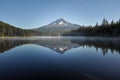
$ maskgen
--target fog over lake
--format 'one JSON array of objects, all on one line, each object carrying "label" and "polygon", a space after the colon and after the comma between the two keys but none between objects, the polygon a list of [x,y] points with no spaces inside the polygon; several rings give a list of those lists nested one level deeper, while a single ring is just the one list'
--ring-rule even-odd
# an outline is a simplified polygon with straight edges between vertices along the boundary
[{"label": "fog over lake", "polygon": [[8,37],[4,38],[0,38],[0,80],[29,80],[33,78],[37,80],[65,80],[81,80],[79,79],[86,80],[120,80],[120,38],[113,38],[107,37],[109,38],[103,37],[54,37],[48,37],[42,36],[44,37],[40,37],[36,36],[38,37],[11,37],[13,38]]}]

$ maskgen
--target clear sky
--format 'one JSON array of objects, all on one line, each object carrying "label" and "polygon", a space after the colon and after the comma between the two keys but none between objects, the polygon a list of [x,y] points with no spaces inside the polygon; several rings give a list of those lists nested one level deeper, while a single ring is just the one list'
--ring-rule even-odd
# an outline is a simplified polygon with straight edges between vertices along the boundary
[{"label": "clear sky", "polygon": [[74,23],[82,25],[93,25],[97,22],[101,23],[102,19],[105,18],[109,20],[110,22],[113,18],[113,20],[118,20],[120,17],[120,0],[0,0],[0,20],[8,23],[21,28],[34,28],[42,26],[48,24],[53,21],[59,18],[63,18],[68,21]]}]

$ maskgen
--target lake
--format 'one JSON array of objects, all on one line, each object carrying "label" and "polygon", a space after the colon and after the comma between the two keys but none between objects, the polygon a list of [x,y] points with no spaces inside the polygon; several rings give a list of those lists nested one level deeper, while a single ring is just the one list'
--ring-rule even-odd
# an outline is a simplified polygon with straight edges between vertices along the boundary
[{"label": "lake", "polygon": [[120,80],[120,38],[90,37],[15,37],[11,38],[0,38],[0,80]]}]

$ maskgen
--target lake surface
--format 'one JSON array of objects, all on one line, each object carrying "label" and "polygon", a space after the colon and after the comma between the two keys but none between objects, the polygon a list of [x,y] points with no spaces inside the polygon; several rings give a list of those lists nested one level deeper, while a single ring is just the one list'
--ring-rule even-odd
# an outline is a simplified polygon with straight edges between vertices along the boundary
[{"label": "lake surface", "polygon": [[92,37],[26,37],[28,38],[22,37],[15,37],[13,38],[0,38],[0,80],[51,80],[120,80],[120,38],[112,38]]}]

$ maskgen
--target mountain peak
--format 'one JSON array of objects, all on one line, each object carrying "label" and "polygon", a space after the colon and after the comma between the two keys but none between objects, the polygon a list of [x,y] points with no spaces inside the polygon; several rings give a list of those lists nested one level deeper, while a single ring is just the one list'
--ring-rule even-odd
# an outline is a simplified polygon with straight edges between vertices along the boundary
[{"label": "mountain peak", "polygon": [[61,18],[57,19],[56,21],[62,22],[66,22],[65,19]]},{"label": "mountain peak", "polygon": [[71,24],[72,23],[68,22],[62,18],[60,18],[54,21],[50,24],[48,25],[53,26],[60,27],[64,27]]},{"label": "mountain peak", "polygon": [[53,32],[61,32],[73,30],[78,29],[80,26],[81,25],[73,24],[70,22],[69,22],[62,18],[60,18],[47,25],[41,27],[35,30],[37,31],[46,32],[50,32],[48,33]]},{"label": "mountain peak", "polygon": [[66,19],[60,18],[58,19],[55,21],[53,21],[59,23],[57,24],[62,24],[68,22],[64,20]]}]

